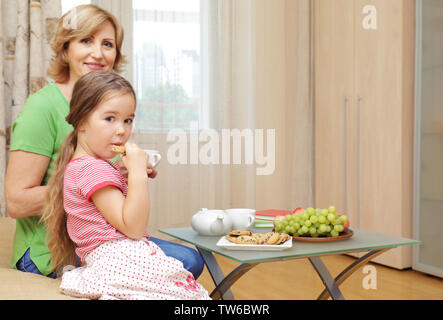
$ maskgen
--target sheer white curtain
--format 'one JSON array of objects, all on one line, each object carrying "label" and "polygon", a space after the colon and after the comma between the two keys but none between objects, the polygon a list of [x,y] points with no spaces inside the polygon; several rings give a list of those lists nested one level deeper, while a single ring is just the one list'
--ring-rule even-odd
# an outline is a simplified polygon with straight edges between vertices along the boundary
[{"label": "sheer white curtain", "polygon": [[[139,98],[135,138],[143,147],[160,150],[164,158],[159,166],[159,175],[151,184],[152,211],[149,230],[154,233],[157,228],[190,225],[190,217],[201,208],[228,208],[230,204],[230,166],[213,163],[202,163],[199,154],[206,141],[200,141],[202,131],[210,129],[219,129],[223,126],[219,121],[222,110],[220,105],[223,100],[220,86],[222,75],[219,71],[223,48],[220,42],[220,26],[223,22],[220,16],[218,1],[185,0],[147,1],[133,1],[134,19],[134,80]],[[180,143],[180,162],[169,158],[171,151]],[[179,130],[182,138],[167,139],[172,130]]]},{"label": "sheer white curtain", "polygon": [[[189,226],[192,215],[202,207],[222,209],[237,207],[290,209],[299,206],[313,205],[313,164],[312,60],[312,2],[308,0],[142,0],[92,0],[97,4],[113,12],[124,23],[126,54],[130,63],[129,77],[137,91],[138,99],[136,129],[132,138],[145,149],[158,149],[164,158],[158,166],[159,176],[151,182],[152,213],[148,230],[155,235],[158,228]],[[231,135],[235,129],[244,134],[238,149]],[[265,175],[258,174],[259,169],[269,169]],[[186,155],[177,161],[177,154],[182,155]]]}]

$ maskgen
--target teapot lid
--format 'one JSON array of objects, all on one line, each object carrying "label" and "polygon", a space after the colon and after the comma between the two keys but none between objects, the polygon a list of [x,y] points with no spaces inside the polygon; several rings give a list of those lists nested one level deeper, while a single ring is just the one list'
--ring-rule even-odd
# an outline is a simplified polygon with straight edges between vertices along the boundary
[{"label": "teapot lid", "polygon": [[202,213],[216,213],[220,214],[221,213],[225,213],[224,210],[218,209],[213,209],[203,208],[199,211]]}]

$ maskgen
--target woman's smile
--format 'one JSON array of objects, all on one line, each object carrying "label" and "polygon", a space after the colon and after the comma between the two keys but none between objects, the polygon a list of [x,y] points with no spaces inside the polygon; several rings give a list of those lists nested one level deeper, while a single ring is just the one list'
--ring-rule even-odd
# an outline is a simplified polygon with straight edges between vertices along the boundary
[{"label": "woman's smile", "polygon": [[93,70],[100,70],[104,68],[105,66],[105,65],[97,63],[85,63],[85,66],[90,69]]}]

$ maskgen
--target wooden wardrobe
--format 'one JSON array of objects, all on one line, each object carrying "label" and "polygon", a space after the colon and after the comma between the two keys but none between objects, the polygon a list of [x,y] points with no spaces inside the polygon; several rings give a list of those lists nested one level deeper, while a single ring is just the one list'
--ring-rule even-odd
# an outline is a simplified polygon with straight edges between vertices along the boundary
[{"label": "wooden wardrobe", "polygon": [[[315,206],[323,208],[333,205],[349,216],[351,227],[404,237],[412,238],[413,187],[414,77],[415,33],[415,0],[314,0],[315,86]],[[412,263],[412,247],[392,249],[374,261],[400,269],[410,267]]]}]

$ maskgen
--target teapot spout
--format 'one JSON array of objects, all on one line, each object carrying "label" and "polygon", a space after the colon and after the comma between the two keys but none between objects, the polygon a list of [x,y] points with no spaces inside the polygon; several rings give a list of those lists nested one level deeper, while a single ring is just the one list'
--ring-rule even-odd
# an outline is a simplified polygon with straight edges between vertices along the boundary
[{"label": "teapot spout", "polygon": [[218,215],[216,220],[215,220],[211,223],[210,228],[211,233],[216,234],[222,234],[224,229],[223,221],[224,217],[222,214]]}]

